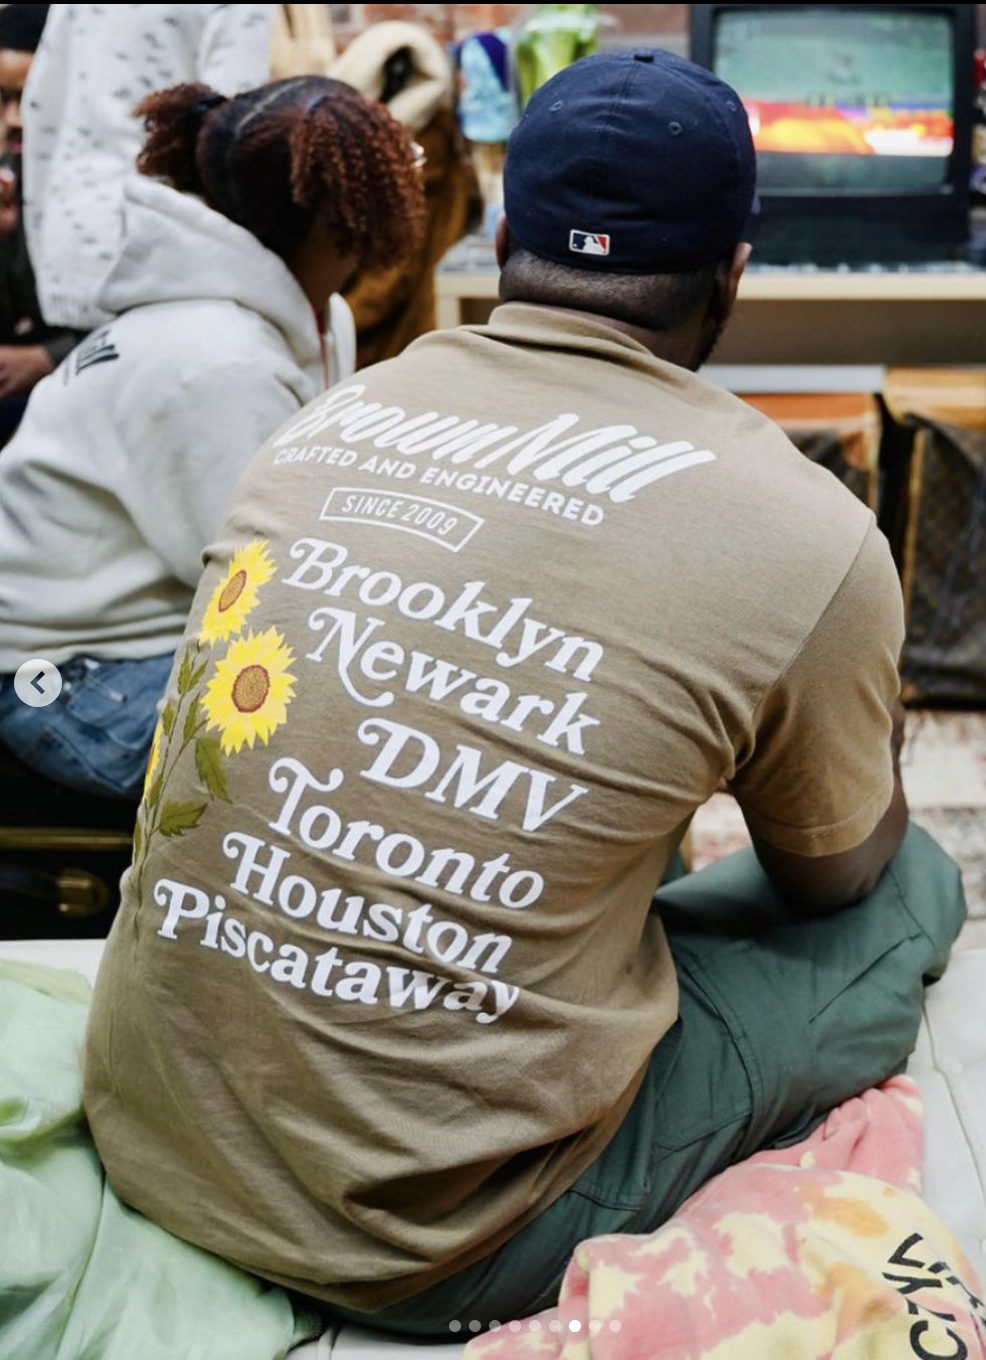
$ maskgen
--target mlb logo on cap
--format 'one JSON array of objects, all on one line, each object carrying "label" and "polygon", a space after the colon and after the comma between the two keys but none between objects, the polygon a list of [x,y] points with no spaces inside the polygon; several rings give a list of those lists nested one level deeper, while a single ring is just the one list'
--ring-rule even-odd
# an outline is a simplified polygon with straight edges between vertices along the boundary
[{"label": "mlb logo on cap", "polygon": [[569,239],[569,249],[576,253],[599,256],[607,256],[610,252],[610,234],[593,233],[571,229]]}]

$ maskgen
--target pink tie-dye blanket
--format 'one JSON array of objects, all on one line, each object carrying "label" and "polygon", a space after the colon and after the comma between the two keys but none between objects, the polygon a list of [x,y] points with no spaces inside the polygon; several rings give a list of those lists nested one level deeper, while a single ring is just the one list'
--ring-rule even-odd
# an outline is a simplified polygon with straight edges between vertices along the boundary
[{"label": "pink tie-dye blanket", "polygon": [[921,1198],[922,1110],[917,1086],[909,1077],[896,1077],[835,1109],[808,1139],[793,1147],[760,1153],[718,1175],[687,1201],[673,1218],[650,1235],[602,1235],[577,1247],[564,1278],[558,1306],[533,1318],[502,1323],[468,1345],[463,1360],[651,1360],[985,1360],[986,1312],[981,1284],[948,1230]]}]

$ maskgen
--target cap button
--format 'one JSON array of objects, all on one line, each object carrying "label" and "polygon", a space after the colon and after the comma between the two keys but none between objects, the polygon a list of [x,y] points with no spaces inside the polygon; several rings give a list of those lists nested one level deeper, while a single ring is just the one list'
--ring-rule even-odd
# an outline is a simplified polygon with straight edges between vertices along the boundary
[{"label": "cap button", "polygon": [[654,55],[652,51],[645,49],[638,49],[633,51],[632,55],[633,59],[638,61],[652,64],[654,60]]}]

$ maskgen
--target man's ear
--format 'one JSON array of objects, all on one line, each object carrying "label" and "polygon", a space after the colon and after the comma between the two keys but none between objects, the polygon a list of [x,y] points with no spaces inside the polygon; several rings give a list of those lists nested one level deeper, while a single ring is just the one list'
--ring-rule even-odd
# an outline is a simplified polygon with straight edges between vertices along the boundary
[{"label": "man's ear", "polygon": [[736,247],[729,263],[718,271],[716,282],[710,303],[710,313],[717,326],[725,325],[734,307],[741,277],[752,252],[752,245],[742,241]]},{"label": "man's ear", "polygon": [[505,216],[501,215],[497,221],[495,231],[495,249],[498,268],[503,268],[511,252],[511,244],[508,224]]}]

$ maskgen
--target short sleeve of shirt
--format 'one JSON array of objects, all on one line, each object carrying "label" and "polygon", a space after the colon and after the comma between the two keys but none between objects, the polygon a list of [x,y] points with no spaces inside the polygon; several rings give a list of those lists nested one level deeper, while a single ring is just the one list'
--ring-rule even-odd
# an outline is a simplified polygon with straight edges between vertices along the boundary
[{"label": "short sleeve of shirt", "polygon": [[893,788],[890,708],[899,691],[898,662],[904,631],[902,596],[885,536],[872,523],[857,555],[833,598],[788,668],[765,696],[754,717],[750,745],[742,755],[731,787],[753,834],[776,849],[806,856],[821,856],[851,850],[867,839],[889,806]]}]

